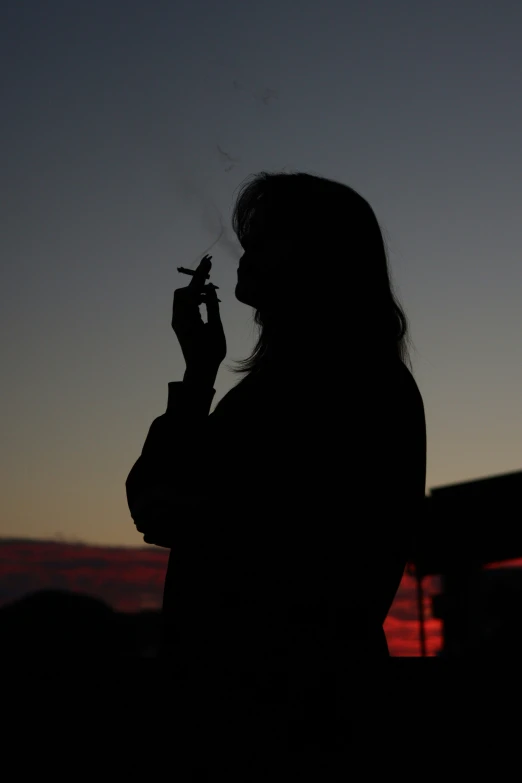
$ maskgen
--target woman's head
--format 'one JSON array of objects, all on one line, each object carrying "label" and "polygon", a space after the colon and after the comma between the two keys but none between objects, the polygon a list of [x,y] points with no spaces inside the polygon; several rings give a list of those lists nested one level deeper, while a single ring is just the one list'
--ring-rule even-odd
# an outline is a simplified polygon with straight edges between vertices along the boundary
[{"label": "woman's head", "polygon": [[248,372],[259,369],[271,360],[300,361],[312,352],[333,353],[341,359],[344,346],[347,360],[364,353],[375,360],[379,355],[406,360],[407,319],[393,294],[384,241],[376,216],[367,201],[349,186],[307,173],[272,173],[261,172],[242,186],[234,208],[232,220],[234,230],[244,250],[239,266],[236,293],[238,300],[255,308],[255,321],[262,330],[252,356],[242,362],[236,372]]}]

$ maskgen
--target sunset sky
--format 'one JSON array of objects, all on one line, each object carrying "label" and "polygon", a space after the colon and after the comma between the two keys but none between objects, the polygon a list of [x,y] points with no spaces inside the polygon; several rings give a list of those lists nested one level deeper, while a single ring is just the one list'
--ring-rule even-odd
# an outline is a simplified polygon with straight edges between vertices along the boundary
[{"label": "sunset sky", "polygon": [[[144,547],[104,547],[66,543],[61,541],[33,541],[29,539],[11,540],[0,540],[0,609],[27,594],[42,590],[65,590],[88,595],[103,600],[119,612],[137,612],[161,607],[168,556],[168,550],[152,546]],[[384,626],[391,656],[416,657],[420,654],[419,629],[415,580],[406,573]],[[427,654],[433,656],[442,646],[442,622],[431,615],[431,596],[440,591],[439,577],[426,577],[423,586]]]},{"label": "sunset sky", "polygon": [[[379,0],[304,2],[269,0],[261,5],[242,2],[146,0],[7,0],[0,23],[2,212],[0,288],[2,389],[0,536],[78,541],[93,545],[142,546],[126,504],[125,479],[140,453],[151,422],[166,409],[168,382],[183,378],[182,354],[170,325],[173,290],[188,281],[176,272],[177,265],[193,266],[225,230],[211,251],[228,345],[227,362],[249,355],[254,339],[251,310],[233,299],[239,248],[228,223],[235,192],[246,177],[261,170],[304,170],[348,183],[370,201],[385,232],[395,288],[411,324],[413,372],[424,400],[428,440],[427,489],[520,469],[522,365],[520,332],[522,157],[522,5],[514,0],[443,0],[437,3]],[[237,380],[223,365],[218,376],[214,406]],[[317,268],[317,289],[326,284],[333,258]],[[319,356],[308,366],[309,377],[323,372]]]}]

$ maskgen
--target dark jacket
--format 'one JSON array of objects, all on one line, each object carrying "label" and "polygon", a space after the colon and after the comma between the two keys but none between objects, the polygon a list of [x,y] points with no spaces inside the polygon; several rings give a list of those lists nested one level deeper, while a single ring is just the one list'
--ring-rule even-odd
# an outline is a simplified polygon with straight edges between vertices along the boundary
[{"label": "dark jacket", "polygon": [[414,377],[401,361],[373,372],[349,367],[333,378],[328,367],[316,381],[288,372],[249,375],[227,393],[209,416],[214,390],[183,382],[170,383],[167,411],[153,421],[140,456],[126,480],[128,505],[134,522],[146,542],[171,548],[163,604],[165,634],[161,654],[174,657],[180,666],[197,660],[234,669],[283,668],[300,656],[314,655],[320,666],[342,667],[352,656],[389,656],[383,625],[403,575],[416,525],[421,523],[426,479],[426,429],[423,401]]}]

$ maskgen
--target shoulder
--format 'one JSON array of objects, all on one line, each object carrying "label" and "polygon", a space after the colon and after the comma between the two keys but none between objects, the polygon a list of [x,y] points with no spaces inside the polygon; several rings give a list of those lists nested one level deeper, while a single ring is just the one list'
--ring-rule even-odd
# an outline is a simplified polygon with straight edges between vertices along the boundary
[{"label": "shoulder", "polygon": [[412,478],[418,477],[419,485],[425,483],[427,448],[426,422],[423,398],[417,383],[412,373],[407,366],[401,363],[400,371],[398,375],[394,403],[396,412],[391,412],[390,420],[398,455],[410,469]]},{"label": "shoulder", "polygon": [[409,368],[402,364],[401,379],[398,385],[399,403],[403,418],[409,425],[416,438],[420,439],[423,450],[426,451],[426,421],[424,403],[421,392],[415,379]]},{"label": "shoulder", "polygon": [[397,361],[392,365],[386,367],[369,380],[373,383],[373,397],[383,404],[388,400],[393,406],[408,407],[414,406],[424,408],[422,396],[416,381],[410,369],[401,361]]},{"label": "shoulder", "polygon": [[370,373],[363,384],[363,389],[367,391],[366,402],[366,412],[370,431],[394,443],[394,448],[410,450],[411,448],[425,450],[426,434],[426,425],[423,398],[413,374],[403,362],[398,362],[393,365]]},{"label": "shoulder", "polygon": [[409,402],[413,402],[424,408],[422,396],[414,375],[408,367],[401,361],[397,370],[397,391],[403,398]]}]

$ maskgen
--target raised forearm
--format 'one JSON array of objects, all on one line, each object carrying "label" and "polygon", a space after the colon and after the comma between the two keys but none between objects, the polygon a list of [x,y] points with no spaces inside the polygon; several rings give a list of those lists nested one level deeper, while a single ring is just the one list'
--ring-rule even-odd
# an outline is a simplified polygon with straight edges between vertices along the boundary
[{"label": "raised forearm", "polygon": [[162,530],[168,530],[180,512],[184,516],[185,506],[194,507],[193,475],[194,461],[201,444],[214,392],[210,378],[204,379],[198,376],[191,376],[187,381],[169,383],[167,411],[152,423],[141,454],[127,478],[126,485],[128,505],[138,530],[148,538],[152,534],[153,543],[166,544],[153,539],[159,534],[164,538]]}]

